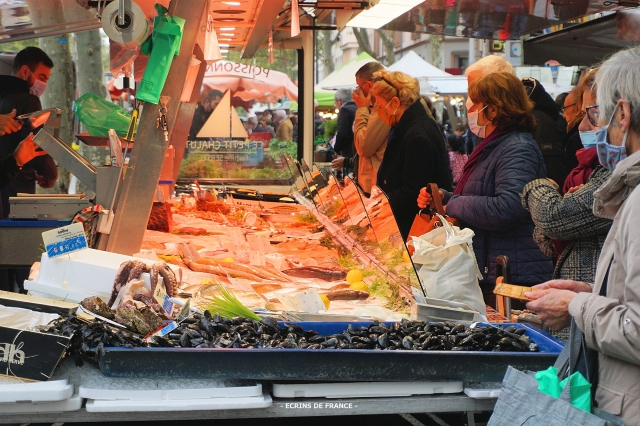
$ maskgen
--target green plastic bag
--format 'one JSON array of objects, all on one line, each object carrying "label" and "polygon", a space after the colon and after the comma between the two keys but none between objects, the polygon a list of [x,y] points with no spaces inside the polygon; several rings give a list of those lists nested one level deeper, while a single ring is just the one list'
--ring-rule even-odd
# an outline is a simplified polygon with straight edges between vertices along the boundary
[{"label": "green plastic bag", "polygon": [[169,16],[165,7],[157,3],[155,6],[158,15],[154,20],[154,27],[152,35],[141,46],[142,53],[146,54],[150,54],[149,60],[136,95],[136,99],[155,104],[159,103],[160,95],[167,78],[172,61],[174,56],[178,55],[182,37],[185,21],[183,18]]},{"label": "green plastic bag", "polygon": [[569,378],[565,378],[559,385],[564,389],[568,381],[570,385],[570,404],[587,412],[591,413],[591,385],[580,372],[574,372]]},{"label": "green plastic bag", "polygon": [[570,397],[569,401],[571,405],[584,411],[591,413],[591,385],[580,372],[575,372],[569,377],[560,382],[557,375],[559,373],[555,367],[549,367],[547,370],[539,371],[535,374],[535,378],[538,382],[538,391],[554,398],[560,398],[568,382],[570,387],[569,392]]},{"label": "green plastic bag", "polygon": [[88,131],[91,136],[100,136],[107,137],[109,129],[114,129],[117,135],[122,136],[126,136],[131,117],[123,108],[92,93],[86,93],[76,100],[74,104],[75,111],[80,121],[87,126]]},{"label": "green plastic bag", "polygon": [[538,389],[540,392],[545,394],[554,398],[559,398],[562,392],[562,388],[558,379],[557,374],[557,369],[551,365],[547,370],[539,371],[534,375],[539,384]]}]

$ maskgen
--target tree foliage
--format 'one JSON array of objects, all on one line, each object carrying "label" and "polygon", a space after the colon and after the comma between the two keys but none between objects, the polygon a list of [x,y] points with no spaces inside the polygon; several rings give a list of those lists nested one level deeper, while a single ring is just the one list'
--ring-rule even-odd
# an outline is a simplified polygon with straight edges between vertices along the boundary
[{"label": "tree foliage", "polygon": [[334,71],[335,67],[332,53],[333,47],[340,39],[341,31],[323,30],[317,31],[317,54],[324,68],[324,76],[328,75]]}]

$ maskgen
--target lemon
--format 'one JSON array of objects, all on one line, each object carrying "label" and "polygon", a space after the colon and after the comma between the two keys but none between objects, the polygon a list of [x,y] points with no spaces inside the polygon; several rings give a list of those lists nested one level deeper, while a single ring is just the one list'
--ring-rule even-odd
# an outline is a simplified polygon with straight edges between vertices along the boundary
[{"label": "lemon", "polygon": [[405,263],[410,263],[411,261],[410,255],[409,254],[407,250],[403,251],[402,257]]},{"label": "lemon", "polygon": [[351,269],[347,274],[346,279],[347,283],[351,284],[362,281],[364,277],[362,271],[358,269]]},{"label": "lemon", "polygon": [[363,281],[359,281],[351,284],[350,284],[349,288],[352,290],[368,291],[369,289],[368,285],[364,282]]},{"label": "lemon", "polygon": [[330,300],[325,295],[321,294],[319,295],[324,304],[325,307],[328,311],[330,304]]},{"label": "lemon", "polygon": [[235,260],[231,257],[227,257],[223,259],[222,258],[222,262],[235,262]]}]

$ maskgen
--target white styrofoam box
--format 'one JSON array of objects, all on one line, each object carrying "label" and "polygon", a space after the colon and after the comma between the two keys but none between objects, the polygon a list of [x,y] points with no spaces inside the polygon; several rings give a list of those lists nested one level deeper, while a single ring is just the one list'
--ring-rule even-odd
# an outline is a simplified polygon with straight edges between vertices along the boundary
[{"label": "white styrofoam box", "polygon": [[282,398],[323,397],[327,398],[372,397],[395,397],[441,393],[459,393],[463,391],[463,382],[355,382],[353,383],[317,383],[273,384],[273,396]]},{"label": "white styrofoam box", "polygon": [[16,414],[39,413],[45,413],[49,414],[74,411],[79,410],[82,406],[83,400],[79,395],[75,394],[71,398],[59,401],[47,402],[17,403],[12,403],[0,404],[0,413],[5,414]]},{"label": "white styrofoam box", "polygon": [[91,387],[92,385],[81,385],[79,389],[79,395],[84,398],[99,400],[188,400],[218,398],[243,398],[261,396],[263,392],[261,383],[244,386],[230,387],[220,387],[221,382],[211,381],[207,383],[202,380],[180,379],[136,379],[135,389],[126,389],[128,379],[110,378],[101,383],[93,385],[98,387]]},{"label": "white styrofoam box", "polygon": [[[64,380],[58,380],[43,382],[24,382],[16,380],[15,383],[5,384],[0,384],[0,403],[11,403],[42,402],[59,401],[68,399],[74,394],[74,385],[69,383],[66,379]],[[0,412],[2,412],[3,405],[0,405]]]},{"label": "white styrofoam box", "polygon": [[214,410],[248,409],[257,408],[269,408],[272,404],[272,399],[268,392],[264,392],[262,395],[250,397],[226,398],[211,398],[184,400],[143,400],[95,400],[91,399],[87,400],[86,407],[86,412],[144,412],[167,411],[191,411]]},{"label": "white styrofoam box", "polygon": [[[46,297],[74,302],[81,302],[84,298],[96,295],[108,300],[111,294],[116,273],[123,262],[134,260],[141,260],[149,264],[154,262],[114,253],[91,249],[87,249],[54,258],[49,258],[46,253],[42,253],[40,271],[36,279],[25,281],[25,289],[35,292]],[[150,289],[149,274],[143,273],[141,278],[145,281],[145,286]]]},{"label": "white styrofoam box", "polygon": [[464,387],[464,393],[468,396],[472,398],[479,399],[488,399],[498,398],[501,393],[501,383],[482,383],[478,384],[470,384]]}]

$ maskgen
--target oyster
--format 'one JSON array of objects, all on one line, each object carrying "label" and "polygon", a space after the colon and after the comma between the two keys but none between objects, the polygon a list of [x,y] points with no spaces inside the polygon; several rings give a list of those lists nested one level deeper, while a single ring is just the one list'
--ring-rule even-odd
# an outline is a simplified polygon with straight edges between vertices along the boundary
[{"label": "oyster", "polygon": [[139,310],[128,306],[124,306],[117,309],[115,316],[116,321],[128,328],[130,330],[145,336],[155,331],[163,325],[164,321],[149,307],[144,307]]},{"label": "oyster", "polygon": [[115,317],[114,312],[100,297],[96,296],[92,296],[84,299],[81,303],[81,306],[88,311],[104,317],[110,319],[114,319]]}]

